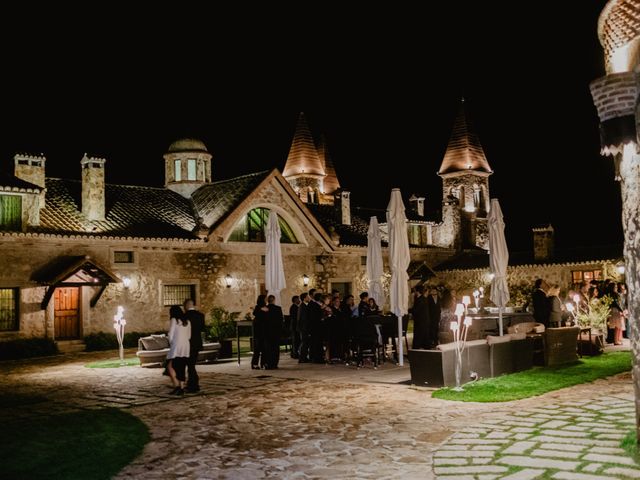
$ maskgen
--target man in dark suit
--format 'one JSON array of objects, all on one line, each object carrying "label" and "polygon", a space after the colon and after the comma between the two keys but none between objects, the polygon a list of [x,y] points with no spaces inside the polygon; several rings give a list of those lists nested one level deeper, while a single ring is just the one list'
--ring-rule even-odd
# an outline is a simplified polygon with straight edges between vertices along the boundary
[{"label": "man in dark suit", "polygon": [[432,288],[428,297],[427,298],[429,324],[430,346],[435,347],[439,342],[438,335],[441,316],[441,301],[439,297],[437,289]]},{"label": "man in dark suit", "polygon": [[292,297],[292,304],[289,311],[289,321],[291,340],[291,358],[295,359],[299,359],[299,354],[300,340],[298,328],[298,318],[299,306],[301,302],[300,297],[296,295]]},{"label": "man in dark suit", "polygon": [[309,357],[310,342],[309,337],[309,326],[307,316],[308,305],[310,300],[309,295],[304,291],[300,296],[301,304],[300,302],[298,313],[298,328],[300,340],[300,345],[298,353],[299,357],[299,363],[309,363]]},{"label": "man in dark suit", "polygon": [[413,307],[411,308],[411,312],[414,324],[412,349],[426,349],[430,348],[430,333],[429,310],[427,300],[423,295],[424,289],[422,285],[417,285],[415,288],[415,297]]},{"label": "man in dark suit", "polygon": [[322,342],[323,294],[317,292],[314,296],[314,300],[309,303],[306,313],[308,327],[310,334],[310,351],[311,361],[314,363],[324,363],[323,355]]},{"label": "man in dark suit", "polygon": [[187,365],[188,369],[187,392],[194,393],[200,391],[199,378],[195,367],[199,351],[203,348],[202,334],[205,325],[204,314],[195,309],[195,304],[193,300],[189,299],[184,301],[185,317],[189,322],[191,326],[190,349],[190,354]]},{"label": "man in dark suit", "polygon": [[534,284],[535,288],[532,297],[532,301],[534,310],[533,315],[536,322],[544,324],[547,328],[549,325],[549,313],[550,315],[549,303],[547,299],[547,292],[543,289],[547,286],[543,279],[537,279]]},{"label": "man in dark suit", "polygon": [[266,336],[267,340],[267,344],[266,348],[267,354],[267,360],[266,369],[277,369],[280,355],[280,340],[283,323],[283,315],[282,308],[275,304],[275,296],[270,294],[267,298],[268,307],[267,320],[267,332]]}]

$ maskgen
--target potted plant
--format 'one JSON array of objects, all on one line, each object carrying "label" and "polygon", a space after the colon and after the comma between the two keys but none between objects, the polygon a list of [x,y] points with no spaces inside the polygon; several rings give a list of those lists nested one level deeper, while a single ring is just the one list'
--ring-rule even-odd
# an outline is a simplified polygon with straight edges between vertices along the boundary
[{"label": "potted plant", "polygon": [[211,340],[219,342],[221,346],[219,354],[219,358],[230,358],[232,355],[232,345],[233,339],[236,335],[236,321],[240,312],[229,312],[225,309],[221,307],[213,307],[210,313],[210,323],[207,327],[208,336]]},{"label": "potted plant", "polygon": [[591,340],[586,350],[591,355],[602,353],[604,349],[605,337],[607,325],[607,320],[610,313],[610,305],[612,301],[610,297],[606,296],[601,298],[593,298],[584,306],[579,306],[575,316],[577,322],[581,329],[585,329],[589,328],[591,333],[586,338],[581,334],[579,341],[582,342]]}]

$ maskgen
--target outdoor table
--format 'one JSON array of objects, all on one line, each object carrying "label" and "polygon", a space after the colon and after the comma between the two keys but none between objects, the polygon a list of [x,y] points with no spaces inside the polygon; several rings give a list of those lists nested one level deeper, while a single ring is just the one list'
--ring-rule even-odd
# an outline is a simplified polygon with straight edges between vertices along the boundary
[{"label": "outdoor table", "polygon": [[243,321],[237,321],[236,324],[237,347],[237,362],[239,366],[241,364],[240,341],[240,329],[242,328],[251,327],[251,336],[253,339],[253,322],[245,320]]}]

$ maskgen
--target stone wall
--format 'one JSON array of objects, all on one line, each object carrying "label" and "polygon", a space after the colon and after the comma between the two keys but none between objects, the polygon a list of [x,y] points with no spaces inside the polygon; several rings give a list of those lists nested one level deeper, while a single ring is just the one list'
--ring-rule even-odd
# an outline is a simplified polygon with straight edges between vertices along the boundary
[{"label": "stone wall", "polygon": [[[547,283],[560,285],[563,295],[572,285],[572,271],[578,271],[603,270],[603,278],[610,278],[620,282],[620,277],[616,270],[616,263],[612,260],[591,263],[569,264],[554,264],[509,266],[507,270],[507,277],[509,286],[519,288],[524,285],[532,285],[537,278],[543,278]],[[491,282],[488,269],[471,269],[467,270],[453,270],[437,272],[437,276],[427,283],[434,285],[442,284],[449,288],[455,289],[459,297],[463,295],[471,295],[474,290],[481,286],[488,288]]]}]

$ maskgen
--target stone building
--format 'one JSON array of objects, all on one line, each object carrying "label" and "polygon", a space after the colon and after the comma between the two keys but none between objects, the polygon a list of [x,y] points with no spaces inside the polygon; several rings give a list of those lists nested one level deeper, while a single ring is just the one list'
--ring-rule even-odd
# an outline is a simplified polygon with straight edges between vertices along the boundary
[{"label": "stone building", "polygon": [[[50,337],[62,344],[76,342],[86,334],[111,330],[117,305],[124,306],[128,331],[157,331],[166,328],[168,307],[191,297],[205,312],[215,305],[244,314],[253,306],[257,295],[264,291],[265,226],[270,211],[279,214],[287,287],[281,294],[286,311],[291,296],[312,287],[357,294],[366,289],[366,252],[368,221],[373,214],[379,218],[386,256],[386,212],[352,205],[350,193],[339,180],[324,138],[312,135],[305,117],[301,114],[282,175],[276,168],[229,179],[215,178],[215,157],[199,139],[181,139],[170,145],[164,157],[165,185],[159,188],[105,183],[108,160],[84,155],[80,162],[80,180],[46,177],[45,156],[15,154],[13,175],[0,174],[0,259],[3,273],[0,279],[0,340],[21,337]],[[472,133],[463,104],[440,170],[445,191],[441,217],[427,215],[423,196],[413,195],[406,200],[412,263],[409,272],[415,282],[423,279],[437,266],[471,244],[484,246],[489,193],[488,178],[491,172],[477,137]]]}]

